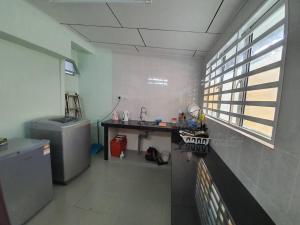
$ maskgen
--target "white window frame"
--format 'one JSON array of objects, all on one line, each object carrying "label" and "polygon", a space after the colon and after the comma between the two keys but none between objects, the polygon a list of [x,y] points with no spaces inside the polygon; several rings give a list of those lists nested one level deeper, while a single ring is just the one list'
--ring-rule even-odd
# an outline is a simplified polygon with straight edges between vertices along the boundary
[{"label": "white window frame", "polygon": [[[217,122],[238,132],[273,149],[274,149],[279,112],[282,89],[283,84],[285,59],[287,42],[288,26],[288,2],[283,0],[277,0],[268,11],[252,24],[251,28],[247,30],[240,36],[239,32],[244,26],[244,25],[239,28],[230,39],[232,43],[224,50],[224,46],[207,62],[203,83],[204,90],[203,97],[207,96],[207,100],[203,100],[203,107],[206,102],[207,107],[211,103],[217,103],[219,107],[217,110],[209,109],[210,110],[217,113],[222,113],[231,116],[239,116],[235,118],[249,119],[251,121],[268,125],[273,127],[271,139],[258,133],[247,129],[239,125],[232,124],[230,120],[227,122],[218,118],[218,117],[211,116],[206,113],[207,118]],[[246,86],[238,89],[218,92],[220,98],[222,93],[233,93],[238,91],[255,90],[272,87],[277,87],[278,89],[276,101],[272,102],[246,102],[245,100],[237,102],[238,101],[221,101],[221,98],[217,101],[210,101],[208,97],[210,93],[205,94],[205,91],[213,87],[220,86],[225,83],[238,80],[249,77],[249,76],[278,67],[280,68],[279,80],[277,82],[261,84],[253,86]],[[218,83],[210,86],[210,85],[204,87],[205,84],[210,82],[211,80],[209,76],[217,71],[218,68],[222,68],[226,63],[235,58],[235,62],[238,55],[258,42],[277,29],[282,26],[284,26],[284,31],[283,40],[279,41],[253,56],[247,57],[247,59],[240,63],[236,64],[231,68],[222,72],[218,75],[214,75],[213,79],[220,77],[221,81]],[[282,45],[282,57],[280,61],[262,67],[238,76],[234,76],[226,81],[222,81],[222,76],[233,69],[235,73],[236,68],[249,62],[271,51],[276,49]],[[237,114],[232,112],[220,111],[221,102],[223,104],[247,105],[264,106],[270,106],[275,108],[274,121],[262,119],[257,117],[253,117],[242,114]],[[285,4],[285,15],[284,19],[280,21],[262,34],[249,44],[238,51],[238,43],[250,34],[273,13]],[[235,45],[236,47],[236,53],[211,70],[213,64],[217,64],[218,60],[222,59]],[[231,40],[234,36],[238,36],[236,40],[232,42]],[[245,24],[255,15],[253,14],[247,21]],[[257,12],[263,6],[261,6],[255,11]],[[208,110],[205,106],[204,109]]]}]

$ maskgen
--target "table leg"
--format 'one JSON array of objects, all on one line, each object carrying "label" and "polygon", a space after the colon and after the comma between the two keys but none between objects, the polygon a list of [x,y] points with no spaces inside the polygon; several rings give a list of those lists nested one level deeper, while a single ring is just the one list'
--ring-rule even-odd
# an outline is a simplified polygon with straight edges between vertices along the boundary
[{"label": "table leg", "polygon": [[108,140],[109,142],[108,137],[109,139],[108,134],[108,127],[104,127],[104,160],[108,160]]}]

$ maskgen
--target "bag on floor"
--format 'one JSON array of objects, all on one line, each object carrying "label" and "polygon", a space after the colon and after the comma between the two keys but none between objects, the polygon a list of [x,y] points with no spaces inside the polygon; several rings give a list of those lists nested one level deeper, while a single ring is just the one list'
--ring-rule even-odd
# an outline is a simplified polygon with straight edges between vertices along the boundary
[{"label": "bag on floor", "polygon": [[148,161],[156,161],[157,159],[158,152],[157,149],[153,148],[154,147],[149,147],[146,152],[145,155],[145,159]]},{"label": "bag on floor", "polygon": [[145,159],[149,161],[152,161],[157,162],[158,165],[161,165],[168,164],[168,162],[164,161],[160,152],[156,149],[152,147],[149,147],[146,152],[145,155]]}]

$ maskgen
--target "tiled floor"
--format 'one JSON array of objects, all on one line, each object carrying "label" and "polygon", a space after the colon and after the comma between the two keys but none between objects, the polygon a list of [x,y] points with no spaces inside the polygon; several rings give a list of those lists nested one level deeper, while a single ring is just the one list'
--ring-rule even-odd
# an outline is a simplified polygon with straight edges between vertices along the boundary
[{"label": "tiled floor", "polygon": [[132,153],[124,160],[115,159],[109,162],[103,160],[101,156],[93,157],[91,167],[82,175],[65,186],[55,186],[54,191],[54,200],[25,225],[171,225],[171,195],[170,191],[171,173],[170,166],[159,166],[144,161],[143,157],[137,157],[136,152]]}]

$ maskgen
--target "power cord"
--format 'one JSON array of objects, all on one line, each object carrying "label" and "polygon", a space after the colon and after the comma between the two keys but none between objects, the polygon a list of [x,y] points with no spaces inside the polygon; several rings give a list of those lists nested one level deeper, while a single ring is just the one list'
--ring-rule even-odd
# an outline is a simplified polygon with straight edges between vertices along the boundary
[{"label": "power cord", "polygon": [[119,105],[121,101],[121,96],[118,96],[118,101],[114,107],[111,111],[112,112],[109,112],[106,116],[99,120],[97,120],[97,136],[98,144],[100,144],[100,123],[104,121],[108,117],[112,114]]}]

